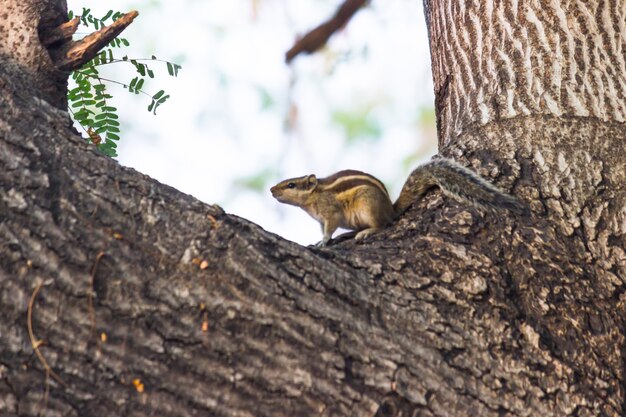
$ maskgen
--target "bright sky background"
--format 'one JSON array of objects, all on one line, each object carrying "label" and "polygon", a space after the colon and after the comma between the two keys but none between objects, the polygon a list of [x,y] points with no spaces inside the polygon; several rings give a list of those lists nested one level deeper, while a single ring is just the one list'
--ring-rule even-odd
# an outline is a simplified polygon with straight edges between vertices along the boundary
[{"label": "bright sky background", "polygon": [[[300,209],[278,203],[270,197],[269,186],[285,178],[314,173],[321,177],[343,169],[360,169],[381,178],[395,199],[411,168],[436,152],[433,106],[434,100],[426,29],[421,0],[374,0],[357,14],[344,29],[334,36],[325,49],[312,56],[298,56],[289,67],[284,62],[284,55],[299,34],[303,34],[331,16],[341,0],[200,0],[166,1],[153,0],[94,2],[70,0],[67,6],[78,15],[87,3],[95,16],[103,16],[109,8],[119,11],[139,10],[139,18],[122,34],[132,45],[116,53],[136,58],[155,56],[183,65],[177,78],[168,77],[164,64],[151,64],[157,78],[143,87],[151,94],[163,88],[172,98],[158,109],[156,117],[146,110],[150,100],[111,86],[121,118],[122,129],[118,161],[208,203],[221,205],[226,211],[248,219],[281,236],[306,245],[321,240],[320,225]],[[135,74],[131,65],[115,64],[102,69],[103,76],[128,83]]]}]

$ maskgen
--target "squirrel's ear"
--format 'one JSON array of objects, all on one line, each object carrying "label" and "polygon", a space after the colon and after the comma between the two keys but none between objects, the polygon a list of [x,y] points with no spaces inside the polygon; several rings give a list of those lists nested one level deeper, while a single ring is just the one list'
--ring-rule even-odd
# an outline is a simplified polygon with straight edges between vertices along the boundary
[{"label": "squirrel's ear", "polygon": [[309,186],[309,187],[314,188],[317,186],[318,182],[318,181],[315,174],[312,174],[307,177],[307,182]]}]

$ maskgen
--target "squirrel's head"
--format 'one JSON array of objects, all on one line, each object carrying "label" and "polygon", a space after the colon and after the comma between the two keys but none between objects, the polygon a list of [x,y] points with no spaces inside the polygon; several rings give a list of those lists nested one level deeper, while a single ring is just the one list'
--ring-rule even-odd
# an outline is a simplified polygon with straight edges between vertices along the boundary
[{"label": "squirrel's head", "polygon": [[299,206],[303,204],[306,200],[315,190],[318,184],[317,177],[313,174],[295,178],[287,179],[278,183],[270,189],[271,192],[274,198],[283,203]]}]

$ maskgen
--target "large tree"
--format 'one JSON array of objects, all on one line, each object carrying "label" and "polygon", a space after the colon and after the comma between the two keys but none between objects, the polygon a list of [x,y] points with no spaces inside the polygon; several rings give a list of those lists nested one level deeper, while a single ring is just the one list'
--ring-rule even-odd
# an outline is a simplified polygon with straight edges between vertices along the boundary
[{"label": "large tree", "polygon": [[625,414],[626,184],[626,3],[622,0],[424,0],[432,55],[440,152],[467,165],[520,198],[532,209],[530,216],[480,211],[451,200],[435,189],[385,231],[359,243],[349,240],[322,249],[301,247],[159,183],[98,153],[73,131],[65,105],[67,71],[83,61],[116,31],[74,44],[63,0],[3,0],[0,27],[0,410],[1,416],[148,416],[226,415],[231,416],[549,416],[616,416]]}]

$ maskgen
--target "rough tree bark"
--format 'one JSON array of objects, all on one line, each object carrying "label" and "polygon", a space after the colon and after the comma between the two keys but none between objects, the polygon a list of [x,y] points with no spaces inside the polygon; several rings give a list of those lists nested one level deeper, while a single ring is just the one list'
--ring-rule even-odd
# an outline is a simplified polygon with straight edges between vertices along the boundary
[{"label": "rough tree bark", "polygon": [[209,415],[242,416],[549,416],[624,415],[626,240],[625,144],[626,90],[626,4],[621,0],[527,0],[487,1],[425,0],[430,37],[441,153],[465,162],[526,201],[534,213],[525,219],[503,213],[482,213],[432,192],[387,230],[359,244],[348,240],[324,249],[303,248],[264,231],[257,226],[176,191],[100,155],[74,132],[63,108],[66,73],[55,68],[53,57],[63,45],[43,47],[38,36],[66,22],[62,0],[4,0],[0,24],[0,410],[2,416]]}]

